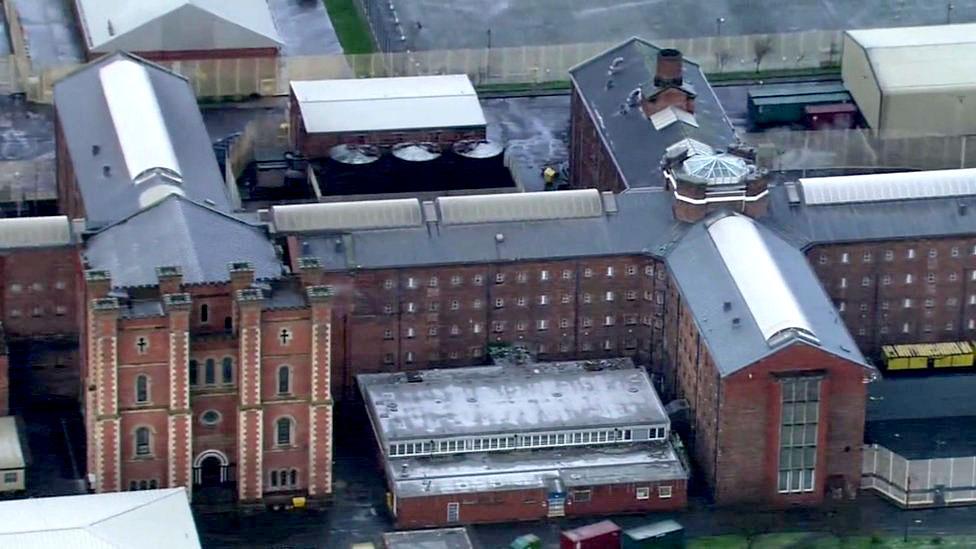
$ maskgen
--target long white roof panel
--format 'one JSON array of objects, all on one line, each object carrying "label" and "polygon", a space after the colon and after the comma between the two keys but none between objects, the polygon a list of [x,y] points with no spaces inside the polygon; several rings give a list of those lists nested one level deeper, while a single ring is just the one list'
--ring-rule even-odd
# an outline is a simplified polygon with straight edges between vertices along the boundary
[{"label": "long white roof panel", "polygon": [[301,232],[334,231],[392,228],[419,226],[423,223],[420,203],[418,199],[396,199],[388,200],[361,201],[274,206],[271,209],[273,222],[276,230],[280,232]]},{"label": "long white roof panel", "polygon": [[814,340],[816,335],[798,301],[753,221],[747,217],[730,215],[713,222],[708,228],[708,233],[715,245],[721,258],[767,343],[771,344],[774,337],[786,330],[798,330]]},{"label": "long white roof panel", "polygon": [[976,24],[939,25],[938,26],[853,30],[847,32],[848,36],[866,52],[880,87],[887,93],[909,93],[930,90],[973,89],[976,85]]},{"label": "long white roof panel", "polygon": [[825,177],[799,179],[806,205],[824,205],[948,197],[976,195],[976,169],[959,169],[955,170],[943,170]]},{"label": "long white roof panel", "polygon": [[292,81],[291,86],[300,109],[307,133],[342,132],[484,126],[486,122],[478,97],[467,75],[454,75],[302,81]]},{"label": "long white roof panel", "polygon": [[111,118],[117,134],[130,179],[134,179],[139,175],[154,168],[163,168],[179,175],[181,171],[170,135],[146,67],[128,59],[119,59],[99,69],[99,76]]},{"label": "long white roof panel", "polygon": [[66,216],[51,216],[45,217],[11,218],[0,219],[0,248],[40,247],[51,246],[64,246],[70,244],[72,240],[70,222]]},{"label": "long white roof panel", "polygon": [[603,203],[599,191],[595,189],[479,195],[440,197],[437,201],[442,224],[461,224],[518,221],[533,221],[595,217],[603,215]]}]

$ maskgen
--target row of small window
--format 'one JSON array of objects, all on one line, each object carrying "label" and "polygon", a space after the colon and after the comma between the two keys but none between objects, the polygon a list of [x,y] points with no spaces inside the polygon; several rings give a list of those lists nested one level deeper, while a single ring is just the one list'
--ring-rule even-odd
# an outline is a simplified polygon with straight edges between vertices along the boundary
[{"label": "row of small window", "polygon": [[[44,316],[46,310],[41,306],[35,306],[30,311],[31,316],[36,317]],[[67,306],[57,305],[54,310],[54,314],[57,316],[65,316],[67,313]],[[23,312],[19,309],[14,308],[9,311],[9,316],[12,318],[19,318],[23,316]]]},{"label": "row of small window", "polygon": [[[583,489],[579,490],[571,490],[570,495],[571,501],[575,503],[583,503],[590,502],[592,497],[592,491],[589,489]],[[661,485],[657,487],[658,499],[669,499],[673,496],[672,486],[668,485]],[[636,487],[635,492],[635,499],[640,500],[646,500],[650,498],[651,487]]]},{"label": "row of small window", "polygon": [[[416,302],[405,302],[402,309],[403,313],[420,313],[420,308]],[[552,303],[551,296],[545,294],[537,295],[533,302],[541,306],[546,306]],[[616,301],[617,294],[612,291],[606,291],[601,295],[602,302],[612,302]],[[441,310],[440,302],[432,301],[427,303],[427,312],[437,312]],[[635,290],[629,290],[624,293],[626,301],[636,301],[639,293]],[[528,297],[516,297],[514,301],[516,307],[528,307]],[[449,311],[458,311],[462,309],[460,300],[452,300],[449,305]],[[494,301],[494,309],[506,308],[506,299],[498,297]],[[481,310],[485,303],[480,299],[473,299],[470,307],[475,310]],[[559,301],[563,304],[568,304],[572,302],[572,294],[562,294]],[[584,304],[593,303],[593,294],[583,293],[581,299]],[[642,298],[646,301],[655,301],[654,291],[645,291]],[[384,308],[384,314],[393,314],[395,310],[394,304],[386,304]],[[658,304],[663,304],[664,298],[663,293],[658,293],[657,298]]]},{"label": "row of small window", "polygon": [[155,479],[151,479],[149,480],[131,480],[129,484],[129,491],[138,491],[143,490],[158,489],[158,481]]},{"label": "row of small window", "polygon": [[[217,386],[217,379],[216,360],[209,358],[204,361],[202,381],[200,379],[199,364],[196,359],[190,359],[189,364],[189,377],[191,386],[201,385],[212,386]],[[276,374],[276,393],[283,395],[292,394],[292,378],[291,367],[287,365],[278,366]],[[221,384],[226,385],[233,384],[234,380],[233,358],[226,357],[221,360]]]},{"label": "row of small window", "polygon": [[[591,341],[585,340],[580,344],[580,351],[585,352],[593,352],[599,350],[610,352],[616,350],[616,342],[612,339],[604,339],[600,346]],[[546,344],[536,344],[536,354],[543,355],[554,352],[563,353],[570,353],[574,349],[569,342],[562,342],[555,346],[551,347]],[[622,348],[629,351],[638,349],[638,338],[628,337],[622,339]],[[484,354],[483,346],[471,346],[468,355],[472,358],[481,358]],[[414,363],[417,355],[412,351],[407,351],[403,353],[405,363]],[[383,364],[394,364],[396,358],[394,353],[384,353]],[[461,359],[461,351],[450,351],[447,355],[447,360],[457,360]],[[435,351],[429,355],[429,361],[438,361],[443,359],[442,353]]]},{"label": "row of small window", "polygon": [[[944,306],[952,308],[958,306],[959,302],[958,298],[954,297],[947,297],[944,302]],[[902,308],[907,309],[912,308],[915,302],[912,298],[905,298],[900,301]],[[839,300],[834,302],[839,312],[844,312],[848,309],[847,305],[847,301]],[[931,309],[936,306],[936,298],[926,298],[923,303],[925,308]],[[890,310],[891,306],[891,301],[885,300],[880,302],[879,307],[882,310]],[[860,303],[857,308],[860,312],[865,313],[869,311],[869,303]],[[967,300],[967,304],[971,306],[976,306],[976,294],[970,294]]]},{"label": "row of small window", "polygon": [[272,488],[286,489],[298,487],[298,470],[293,468],[289,469],[272,470],[269,474],[269,483]]},{"label": "row of small window", "polygon": [[[536,331],[544,331],[550,329],[550,319],[537,319],[534,324]],[[504,332],[508,327],[508,321],[492,321],[492,331],[496,333]],[[623,315],[624,324],[629,326],[638,325],[638,314]],[[515,330],[521,332],[527,331],[530,321],[519,320],[514,322]],[[430,324],[427,328],[427,337],[438,337],[440,326]],[[616,325],[616,316],[608,315],[603,318],[602,326],[609,327]],[[484,324],[479,322],[471,322],[471,333],[478,334],[483,332]],[[407,327],[404,332],[403,338],[410,339],[415,338],[417,330],[413,327]],[[582,328],[589,328],[593,326],[593,319],[588,317],[581,317],[580,322]],[[457,325],[451,325],[448,331],[451,336],[461,336],[461,328]],[[571,327],[571,319],[564,318],[559,320],[559,328],[566,329]],[[385,329],[383,338],[391,341],[394,337],[393,329]],[[652,322],[651,316],[645,315],[642,319],[644,324],[650,326]]]},{"label": "row of small window", "polygon": [[[633,437],[631,429],[611,429],[607,430],[593,430],[565,433],[554,433],[487,437],[391,444],[389,448],[390,456],[413,456],[437,454],[448,454],[522,448],[538,448],[568,446],[600,444],[632,441]],[[664,440],[667,435],[666,427],[650,428],[649,440]]]},{"label": "row of small window", "polygon": [[[915,281],[915,276],[910,273],[904,275],[903,279],[905,285],[912,285]],[[870,287],[873,281],[872,277],[868,276],[864,276],[861,280],[861,287]],[[931,272],[926,275],[926,281],[930,284],[936,283],[937,277],[936,273]],[[893,280],[892,275],[883,275],[881,279],[882,285],[891,285]],[[841,277],[838,282],[839,288],[844,288],[848,287],[848,281],[847,277]],[[947,274],[947,281],[954,282],[958,281],[958,274],[954,272]],[[970,272],[970,280],[976,281],[976,270]]]},{"label": "row of small window", "polygon": [[[296,423],[294,419],[290,417],[281,417],[275,420],[274,440],[276,446],[290,446],[294,444],[295,438]],[[136,457],[151,457],[153,454],[152,430],[148,427],[142,426],[136,428],[134,433],[135,453]],[[217,413],[217,421],[219,421],[219,413]]]},{"label": "row of small window", "polygon": [[[421,280],[417,277],[407,277],[404,282],[404,287],[408,289],[417,289],[421,284]],[[518,283],[526,283],[529,279],[529,274],[526,270],[515,273],[514,279]],[[548,270],[539,270],[538,275],[538,281],[551,281],[554,275]],[[618,273],[615,266],[608,266],[600,271],[607,278],[613,278]],[[463,277],[459,275],[452,275],[449,282],[452,287],[457,287],[463,285]],[[477,274],[472,276],[471,283],[476,286],[484,285],[484,275]],[[426,286],[432,288],[439,287],[439,277],[433,276],[426,280]],[[508,279],[506,273],[496,273],[494,278],[495,284],[503,284]],[[624,273],[628,276],[635,276],[638,272],[637,266],[631,265],[624,268]],[[566,269],[561,271],[560,278],[564,280],[571,280],[573,276],[573,270]],[[592,278],[596,272],[591,268],[583,268],[583,278]],[[393,289],[396,285],[394,279],[386,279],[384,283],[384,289]],[[654,266],[647,265],[644,269],[645,276],[654,276]]]},{"label": "row of small window", "polygon": [[[838,259],[841,264],[847,264],[851,262],[851,254],[848,252],[840,252]],[[895,260],[895,254],[894,250],[885,250],[883,253],[883,260],[889,262]],[[862,254],[862,263],[869,263],[873,261],[874,257],[871,251],[867,251]],[[905,259],[915,259],[917,255],[915,248],[908,248],[905,252]],[[950,256],[954,258],[961,257],[961,251],[960,247],[956,246],[950,249]],[[938,250],[935,248],[930,248],[926,254],[930,259],[934,259],[938,257]],[[825,264],[829,263],[829,255],[823,252],[819,257],[819,264]],[[973,246],[969,254],[976,256],[976,246]]]},{"label": "row of small window", "polygon": [[[911,322],[905,322],[900,327],[900,333],[907,334],[913,333],[913,327]],[[922,325],[922,332],[927,333],[935,332],[935,328],[932,324],[926,323]],[[976,330],[976,319],[970,318],[966,324],[966,330]],[[943,327],[944,331],[951,332],[955,330],[955,324],[951,321],[947,321]],[[892,332],[891,326],[887,325],[882,325],[879,329],[880,334],[887,334]],[[862,336],[867,335],[867,330],[862,328],[858,330],[858,334]]]},{"label": "row of small window", "polygon": [[[35,282],[27,286],[28,291],[39,292],[44,290],[44,284],[40,282]],[[10,292],[15,294],[23,292],[24,286],[18,283],[12,283],[9,288]],[[55,289],[62,290],[66,288],[66,283],[62,281],[57,281],[53,284]]]}]

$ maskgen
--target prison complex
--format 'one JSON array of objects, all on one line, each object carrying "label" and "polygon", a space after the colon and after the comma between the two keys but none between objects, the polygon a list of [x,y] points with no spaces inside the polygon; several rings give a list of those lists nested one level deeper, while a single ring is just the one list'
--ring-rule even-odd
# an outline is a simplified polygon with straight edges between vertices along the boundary
[{"label": "prison complex", "polygon": [[[699,67],[676,52],[633,38],[572,69],[572,187],[567,191],[386,199],[273,206],[258,212],[239,212],[217,165],[192,90],[184,77],[125,53],[104,56],[61,81],[55,89],[59,205],[64,217],[1,221],[3,316],[9,337],[76,337],[82,350],[78,376],[87,427],[89,481],[96,492],[187,485],[196,501],[225,498],[258,505],[299,497],[322,501],[331,493],[332,399],[356,402],[363,390],[377,418],[381,408],[368,394],[370,374],[409,379],[410,372],[487,364],[489,347],[522,347],[541,363],[626,357],[650,373],[662,401],[687,402],[689,420],[677,431],[718,504],[813,505],[828,497],[853,497],[860,484],[867,383],[877,374],[866,358],[888,343],[969,339],[976,330],[976,222],[971,211],[976,189],[975,170],[775,181],[755,164],[755,152],[741,144]],[[444,522],[412,513],[410,498],[430,497],[388,466],[398,519],[407,525]],[[380,447],[390,464],[447,476],[433,464],[412,462],[378,423]],[[420,374],[420,388],[451,379],[450,374]],[[544,470],[546,449],[525,459]],[[479,460],[499,461],[489,443]],[[586,504],[569,492],[564,509]],[[535,436],[514,425],[515,437]],[[672,483],[673,502],[683,489]],[[452,120],[437,127],[467,126]]]}]

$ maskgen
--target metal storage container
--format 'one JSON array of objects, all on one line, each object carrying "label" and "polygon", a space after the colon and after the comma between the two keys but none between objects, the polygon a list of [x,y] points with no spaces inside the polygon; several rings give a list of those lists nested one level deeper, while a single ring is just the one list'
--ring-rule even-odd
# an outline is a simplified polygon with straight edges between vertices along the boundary
[{"label": "metal storage container", "polygon": [[621,528],[611,521],[607,520],[598,523],[592,524],[572,530],[564,531],[560,539],[560,549],[620,549]]}]

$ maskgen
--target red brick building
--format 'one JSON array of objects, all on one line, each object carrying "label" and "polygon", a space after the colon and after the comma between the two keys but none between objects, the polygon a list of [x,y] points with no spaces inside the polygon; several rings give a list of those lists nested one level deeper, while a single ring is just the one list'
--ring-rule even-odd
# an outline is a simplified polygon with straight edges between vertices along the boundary
[{"label": "red brick building", "polygon": [[273,58],[277,56],[282,43],[266,0],[237,0],[233,3],[195,0],[146,0],[137,6],[124,0],[73,0],[74,13],[79,24],[89,60],[120,51],[128,51],[153,61],[186,61],[212,59]]},{"label": "red brick building", "polygon": [[484,140],[486,136],[486,123],[478,97],[467,74],[430,76],[308,81],[292,81],[290,88],[290,140],[292,148],[310,159],[328,158],[330,149],[338,145],[375,145],[388,148],[399,143],[414,142],[432,143],[445,150],[461,140]]},{"label": "red brick building", "polygon": [[358,380],[376,436],[389,490],[388,500],[398,527],[408,528],[621,513],[679,510],[687,504],[687,470],[670,441],[670,421],[645,371],[626,359],[416,371],[405,374],[362,374]]}]

